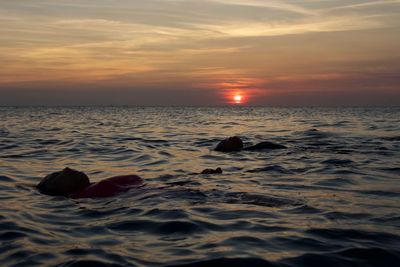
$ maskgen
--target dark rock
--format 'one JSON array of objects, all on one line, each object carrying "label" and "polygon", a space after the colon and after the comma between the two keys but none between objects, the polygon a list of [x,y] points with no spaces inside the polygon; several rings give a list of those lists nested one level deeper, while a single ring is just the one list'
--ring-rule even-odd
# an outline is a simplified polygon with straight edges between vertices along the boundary
[{"label": "dark rock", "polygon": [[56,196],[68,196],[72,193],[79,191],[85,188],[91,184],[88,177],[85,173],[74,170],[69,168],[65,168],[64,170],[47,175],[37,186],[39,191],[44,194]]},{"label": "dark rock", "polygon": [[245,150],[252,151],[265,150],[282,149],[286,149],[287,147],[283,145],[277,144],[271,142],[265,141],[266,142],[261,142],[253,146],[247,147],[246,146]]},{"label": "dark rock", "polygon": [[229,152],[240,151],[243,149],[243,142],[240,137],[235,136],[234,137],[230,137],[221,141],[217,146],[215,149],[215,151],[225,152]]},{"label": "dark rock", "polygon": [[216,168],[218,169],[206,169],[201,172],[201,174],[222,174],[223,172],[221,168]]}]

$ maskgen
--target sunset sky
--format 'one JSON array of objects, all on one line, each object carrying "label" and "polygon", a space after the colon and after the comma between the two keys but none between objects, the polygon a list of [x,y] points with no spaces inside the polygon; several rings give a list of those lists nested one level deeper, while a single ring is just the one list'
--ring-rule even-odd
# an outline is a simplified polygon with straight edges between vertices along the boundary
[{"label": "sunset sky", "polygon": [[277,105],[281,106],[310,105],[400,105],[400,0],[373,1],[333,0],[276,1],[257,0],[32,0],[0,0],[0,105],[215,105]]}]

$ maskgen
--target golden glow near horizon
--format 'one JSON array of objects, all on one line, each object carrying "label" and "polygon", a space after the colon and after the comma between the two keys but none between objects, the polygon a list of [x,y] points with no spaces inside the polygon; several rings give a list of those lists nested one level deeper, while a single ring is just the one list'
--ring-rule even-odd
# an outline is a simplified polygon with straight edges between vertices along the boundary
[{"label": "golden glow near horizon", "polygon": [[[155,94],[166,94],[165,105],[170,101],[183,104],[225,104],[227,96],[237,89],[243,93],[243,99],[250,104],[281,103],[288,101],[316,101],[325,96],[340,103],[348,97],[366,100],[384,98],[391,99],[399,94],[400,56],[398,50],[400,39],[400,0],[364,1],[358,0],[306,1],[224,0],[150,0],[144,1],[108,0],[9,1],[0,1],[0,58],[2,65],[0,72],[0,105],[26,98],[42,96],[38,101],[46,102],[46,95],[50,92],[76,99],[79,94],[98,92],[95,98],[87,97],[88,101],[104,98],[101,103],[113,100],[124,104],[153,103]],[[110,98],[109,91],[118,90]]]},{"label": "golden glow near horizon", "polygon": [[242,96],[240,95],[235,95],[233,98],[236,104],[241,104],[242,102]]}]

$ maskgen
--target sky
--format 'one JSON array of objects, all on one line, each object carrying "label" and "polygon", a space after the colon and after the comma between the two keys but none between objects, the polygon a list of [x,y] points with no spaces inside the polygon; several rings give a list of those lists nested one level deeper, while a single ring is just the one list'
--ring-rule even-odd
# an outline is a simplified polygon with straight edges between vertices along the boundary
[{"label": "sky", "polygon": [[33,0],[0,0],[0,105],[137,105],[141,106],[152,105],[216,106],[231,105],[267,106],[333,106],[400,105],[400,0],[319,0],[289,1],[259,0]]}]

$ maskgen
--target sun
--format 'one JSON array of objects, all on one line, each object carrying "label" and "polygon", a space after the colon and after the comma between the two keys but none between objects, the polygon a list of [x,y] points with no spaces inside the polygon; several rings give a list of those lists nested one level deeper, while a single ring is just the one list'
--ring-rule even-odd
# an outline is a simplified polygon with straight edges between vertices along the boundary
[{"label": "sun", "polygon": [[236,104],[241,104],[242,102],[243,97],[240,95],[235,95],[234,94],[233,99]]}]

